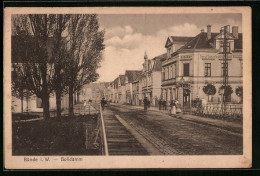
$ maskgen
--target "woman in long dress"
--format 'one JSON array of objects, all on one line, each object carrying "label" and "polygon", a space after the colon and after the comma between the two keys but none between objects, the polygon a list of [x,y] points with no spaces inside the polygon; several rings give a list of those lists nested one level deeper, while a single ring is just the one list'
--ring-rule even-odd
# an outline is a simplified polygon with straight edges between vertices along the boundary
[{"label": "woman in long dress", "polygon": [[170,110],[171,114],[176,115],[176,105],[174,100],[172,100],[171,103],[171,112]]}]

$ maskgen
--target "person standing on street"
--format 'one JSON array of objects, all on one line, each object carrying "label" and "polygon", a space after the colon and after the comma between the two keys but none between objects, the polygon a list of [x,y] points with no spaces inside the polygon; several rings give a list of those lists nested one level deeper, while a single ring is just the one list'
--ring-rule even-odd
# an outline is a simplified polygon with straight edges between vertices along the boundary
[{"label": "person standing on street", "polygon": [[101,106],[103,111],[105,107],[105,102],[106,104],[104,96],[101,101]]},{"label": "person standing on street", "polygon": [[143,101],[144,105],[144,111],[147,111],[148,104],[148,100],[146,96]]},{"label": "person standing on street", "polygon": [[171,104],[170,105],[171,107],[170,114],[175,115],[176,115],[176,105],[174,100],[171,100]]},{"label": "person standing on street", "polygon": [[162,99],[159,99],[159,110],[161,110],[162,106]]},{"label": "person standing on street", "polygon": [[84,100],[84,114],[85,116],[86,108],[86,104],[87,106],[86,100]]}]

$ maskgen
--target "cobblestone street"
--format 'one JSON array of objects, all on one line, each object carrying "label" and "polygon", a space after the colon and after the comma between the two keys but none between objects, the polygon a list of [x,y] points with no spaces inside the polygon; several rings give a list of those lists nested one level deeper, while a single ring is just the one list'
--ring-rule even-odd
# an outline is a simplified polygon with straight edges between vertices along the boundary
[{"label": "cobblestone street", "polygon": [[213,155],[211,154],[220,155],[232,155],[243,154],[242,124],[238,124],[231,122],[220,122],[216,120],[216,125],[211,125],[215,120],[208,121],[197,119],[197,121],[188,119],[183,117],[178,118],[169,116],[169,115],[159,112],[153,111],[144,112],[140,107],[112,104],[109,109],[105,109],[105,111],[113,111],[114,115],[118,115],[147,140],[151,143],[162,153],[168,155]]}]

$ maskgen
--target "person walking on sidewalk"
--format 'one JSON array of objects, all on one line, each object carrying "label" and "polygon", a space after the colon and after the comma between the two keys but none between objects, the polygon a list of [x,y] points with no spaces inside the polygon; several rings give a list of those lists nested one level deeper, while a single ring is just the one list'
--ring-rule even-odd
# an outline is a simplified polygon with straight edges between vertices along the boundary
[{"label": "person walking on sidewalk", "polygon": [[163,102],[163,110],[167,110],[167,104],[166,100],[163,100],[162,104]]},{"label": "person walking on sidewalk", "polygon": [[147,107],[149,106],[149,101],[146,96],[143,101],[144,105],[144,111],[147,111]]},{"label": "person walking on sidewalk", "polygon": [[159,110],[161,110],[162,106],[162,99],[159,99]]},{"label": "person walking on sidewalk", "polygon": [[84,100],[84,114],[85,116],[86,108],[86,104],[87,106],[86,100]]},{"label": "person walking on sidewalk", "polygon": [[105,100],[104,96],[101,101],[101,106],[103,111],[104,110],[106,101]]},{"label": "person walking on sidewalk", "polygon": [[171,105],[170,103],[171,109],[170,110],[170,114],[175,115],[176,115],[176,105],[174,100],[171,100]]}]

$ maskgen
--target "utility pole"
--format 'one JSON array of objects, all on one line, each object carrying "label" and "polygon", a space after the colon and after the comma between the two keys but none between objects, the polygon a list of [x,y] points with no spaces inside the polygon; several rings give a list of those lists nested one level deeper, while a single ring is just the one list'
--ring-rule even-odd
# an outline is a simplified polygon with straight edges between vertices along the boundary
[{"label": "utility pole", "polygon": [[223,48],[223,53],[222,51],[223,57],[223,83],[224,89],[222,99],[223,99],[222,104],[223,102],[223,111],[225,116],[226,110],[227,100],[225,96],[224,96],[226,89],[228,85],[228,56],[230,48],[230,44],[229,44],[227,36],[230,30],[230,25],[226,25],[221,28],[222,33],[223,31],[223,36],[221,44],[222,44]]}]

